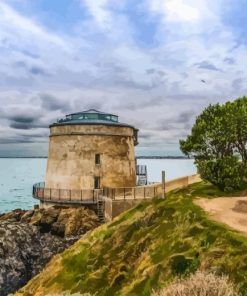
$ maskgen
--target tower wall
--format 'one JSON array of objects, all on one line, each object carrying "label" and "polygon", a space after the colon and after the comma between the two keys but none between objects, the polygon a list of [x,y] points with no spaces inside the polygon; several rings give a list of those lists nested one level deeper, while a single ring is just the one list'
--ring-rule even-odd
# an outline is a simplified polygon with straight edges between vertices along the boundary
[{"label": "tower wall", "polygon": [[[95,186],[95,177],[100,177],[100,182],[101,188],[106,187],[130,187],[136,185],[136,173],[134,147],[136,139],[135,138],[134,128],[122,126],[100,125],[76,125],[55,125],[50,127],[50,135],[49,152],[45,184],[45,188],[74,189],[93,189]],[[100,153],[100,164],[95,164],[95,155]]]}]

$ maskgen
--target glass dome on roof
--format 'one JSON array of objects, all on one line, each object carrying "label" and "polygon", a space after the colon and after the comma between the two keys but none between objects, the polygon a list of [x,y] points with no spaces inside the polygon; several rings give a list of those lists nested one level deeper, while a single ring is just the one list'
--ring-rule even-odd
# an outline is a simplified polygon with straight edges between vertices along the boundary
[{"label": "glass dome on roof", "polygon": [[64,119],[58,120],[58,123],[73,121],[105,121],[117,123],[118,121],[118,116],[108,113],[101,112],[97,110],[93,109],[89,109],[89,110],[84,111],[67,115],[66,116]]}]

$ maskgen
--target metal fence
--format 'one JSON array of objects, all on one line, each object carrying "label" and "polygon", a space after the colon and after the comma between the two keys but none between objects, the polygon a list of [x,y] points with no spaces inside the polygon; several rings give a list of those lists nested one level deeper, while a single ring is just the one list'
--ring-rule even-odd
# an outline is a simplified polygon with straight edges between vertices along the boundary
[{"label": "metal fence", "polygon": [[44,183],[42,182],[43,183],[38,183],[34,185],[33,186],[33,197],[38,199],[42,201],[49,201],[61,203],[96,203],[103,193],[103,189],[94,189],[96,190],[88,189],[76,190],[62,189],[50,188],[46,188]]},{"label": "metal fence", "polygon": [[110,198],[114,200],[129,199],[139,199],[152,198],[161,195],[162,189],[162,184],[160,183],[150,185],[146,186],[126,187],[120,188],[112,188],[94,189],[72,190],[64,189],[46,188],[44,182],[38,183],[33,186],[33,197],[38,199],[42,201],[48,201],[64,203],[97,203],[98,199],[104,196]]},{"label": "metal fence", "polygon": [[199,175],[193,175],[175,179],[164,183],[156,183],[144,186],[107,188],[99,189],[85,189],[79,190],[57,189],[46,188],[44,183],[38,183],[33,186],[33,197],[38,199],[42,201],[49,201],[61,203],[76,203],[74,204],[96,203],[100,198],[105,197],[115,200],[142,199],[148,199],[156,197],[164,197],[164,192],[168,192],[175,189],[182,188],[194,183],[202,181]]},{"label": "metal fence", "polygon": [[145,199],[157,197],[162,195],[162,183],[158,183],[154,184],[145,186],[127,187],[119,188],[104,188],[103,191],[103,195],[114,200],[118,200],[125,199],[123,200],[132,199]]}]

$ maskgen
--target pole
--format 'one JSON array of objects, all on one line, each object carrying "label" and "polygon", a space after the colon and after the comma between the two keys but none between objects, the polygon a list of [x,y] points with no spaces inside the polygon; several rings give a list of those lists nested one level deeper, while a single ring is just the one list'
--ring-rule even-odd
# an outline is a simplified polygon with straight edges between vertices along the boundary
[{"label": "pole", "polygon": [[162,171],[162,198],[165,198],[166,197],[165,188],[165,171]]}]

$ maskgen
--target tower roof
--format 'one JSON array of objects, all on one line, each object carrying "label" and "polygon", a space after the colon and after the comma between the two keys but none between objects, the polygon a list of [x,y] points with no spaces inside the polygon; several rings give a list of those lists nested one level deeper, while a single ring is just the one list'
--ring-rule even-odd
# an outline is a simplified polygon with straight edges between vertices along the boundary
[{"label": "tower roof", "polygon": [[50,126],[65,125],[108,125],[119,126],[130,127],[134,129],[135,129],[133,126],[123,123],[118,122],[118,116],[114,114],[104,112],[96,110],[97,109],[88,109],[90,110],[80,111],[82,112],[73,113],[66,115],[64,119],[60,119],[55,123],[54,123]]},{"label": "tower roof", "polygon": [[94,109],[89,109],[84,111],[83,111],[70,114],[69,115],[85,114],[97,114],[110,115],[117,116],[113,114],[111,114],[104,112]]}]

